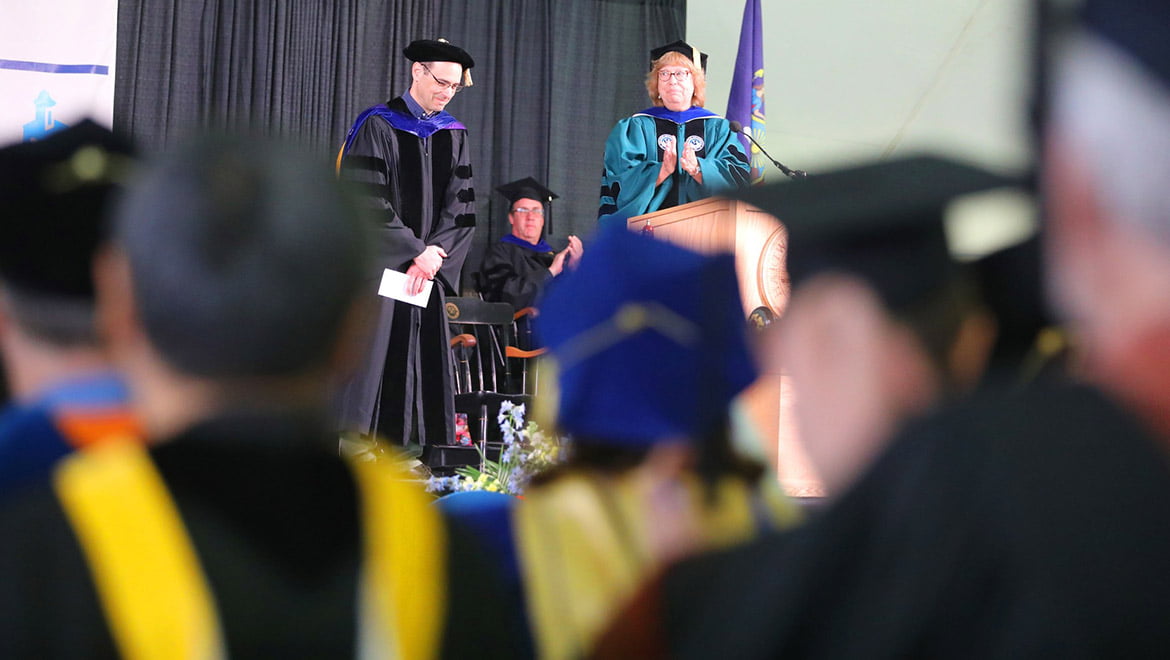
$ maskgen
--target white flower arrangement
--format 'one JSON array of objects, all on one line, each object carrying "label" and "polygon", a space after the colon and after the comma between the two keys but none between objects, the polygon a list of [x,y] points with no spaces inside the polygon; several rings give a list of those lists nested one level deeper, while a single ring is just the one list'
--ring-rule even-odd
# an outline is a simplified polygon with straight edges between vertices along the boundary
[{"label": "white flower arrangement", "polygon": [[483,446],[477,446],[483,467],[462,466],[456,469],[455,475],[448,477],[430,477],[426,483],[427,491],[432,493],[480,490],[520,495],[534,476],[549,469],[563,460],[566,454],[566,440],[553,434],[547,434],[534,422],[530,421],[525,424],[525,404],[517,405],[510,401],[503,401],[497,419],[501,433],[502,445],[499,460],[487,459]]}]

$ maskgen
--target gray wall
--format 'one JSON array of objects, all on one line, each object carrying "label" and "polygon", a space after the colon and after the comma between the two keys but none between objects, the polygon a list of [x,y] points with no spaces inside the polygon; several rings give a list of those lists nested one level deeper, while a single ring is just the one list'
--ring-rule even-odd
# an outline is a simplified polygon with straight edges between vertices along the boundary
[{"label": "gray wall", "polygon": [[[770,154],[789,166],[814,173],[851,160],[898,155],[926,149],[945,152],[998,169],[1019,170],[1029,166],[1030,149],[1025,106],[1030,84],[1030,14],[1025,0],[762,0],[767,131],[761,141]],[[743,0],[689,0],[687,11],[687,40],[709,54],[707,108],[724,113],[742,17]],[[1019,209],[1014,220],[998,224],[985,218],[964,223],[979,228],[973,232],[961,230],[962,251],[980,252],[1021,232]],[[996,211],[974,213],[1002,218],[1019,203],[999,196],[987,203]],[[768,181],[783,176],[769,168]]]}]

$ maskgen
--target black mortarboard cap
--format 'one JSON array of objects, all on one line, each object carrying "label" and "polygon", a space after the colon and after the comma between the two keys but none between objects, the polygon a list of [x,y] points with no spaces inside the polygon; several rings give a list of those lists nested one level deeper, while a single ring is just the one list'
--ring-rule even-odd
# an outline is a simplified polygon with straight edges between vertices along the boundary
[{"label": "black mortarboard cap", "polygon": [[678,40],[658,47],[651,50],[650,55],[651,62],[656,61],[668,52],[677,52],[683,54],[694,62],[698,62],[702,70],[706,71],[708,55],[699,51],[698,49],[682,40]]},{"label": "black mortarboard cap", "polygon": [[1166,38],[1167,28],[1170,24],[1170,4],[1162,0],[1086,0],[1082,8],[1083,20],[1086,26],[1110,42],[1128,53],[1162,81],[1165,85],[1170,86],[1170,39]]},{"label": "black mortarboard cap", "polygon": [[776,216],[788,230],[787,266],[794,288],[818,272],[837,271],[859,276],[873,287],[891,310],[902,311],[925,300],[959,269],[949,252],[944,223],[946,207],[956,196],[1017,185],[1020,181],[959,162],[934,156],[914,156],[891,161],[867,163],[802,179],[739,191],[731,194]]},{"label": "black mortarboard cap", "polygon": [[[547,204],[559,196],[530,176],[525,178],[498,186],[495,190],[502,194],[511,204],[520,199],[525,198],[537,200]],[[553,231],[552,227],[551,206],[546,221],[545,229],[550,235]]]},{"label": "black mortarboard cap", "polygon": [[532,177],[526,177],[521,179],[500,185],[495,189],[500,193],[512,204],[519,199],[525,198],[537,200],[544,203],[560,197]]},{"label": "black mortarboard cap", "polygon": [[7,284],[27,293],[72,298],[93,298],[92,261],[94,254],[107,235],[106,209],[110,196],[129,174],[131,150],[130,143],[117,137],[107,129],[89,120],[53,133],[39,141],[16,144],[0,149],[0,243],[0,276]]},{"label": "black mortarboard cap", "polygon": [[412,42],[402,51],[405,57],[414,62],[452,62],[460,64],[463,68],[463,83],[464,87],[470,87],[472,83],[469,70],[475,66],[474,60],[467,51],[449,42],[445,39],[441,38],[436,40],[416,40]]}]

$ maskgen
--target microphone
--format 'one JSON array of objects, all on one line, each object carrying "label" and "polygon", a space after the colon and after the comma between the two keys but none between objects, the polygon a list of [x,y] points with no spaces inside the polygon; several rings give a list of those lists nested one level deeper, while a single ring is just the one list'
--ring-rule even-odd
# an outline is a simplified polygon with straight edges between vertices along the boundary
[{"label": "microphone", "polygon": [[754,138],[750,133],[746,131],[740,122],[733,120],[729,122],[729,126],[732,131],[746,136],[761,152],[766,157],[784,174],[789,177],[794,179],[807,177],[807,173],[802,170],[792,170],[770,156],[758,142]]}]

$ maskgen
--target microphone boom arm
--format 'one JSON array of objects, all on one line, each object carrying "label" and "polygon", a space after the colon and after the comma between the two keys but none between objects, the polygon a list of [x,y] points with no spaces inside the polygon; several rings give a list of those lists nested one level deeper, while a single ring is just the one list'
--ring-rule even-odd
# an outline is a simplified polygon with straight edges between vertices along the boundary
[{"label": "microphone boom arm", "polygon": [[737,121],[730,121],[729,126],[733,132],[746,136],[760,151],[766,157],[784,174],[790,178],[796,179],[807,177],[807,173],[802,170],[793,170],[771,157],[749,132],[745,130],[741,123]]}]

